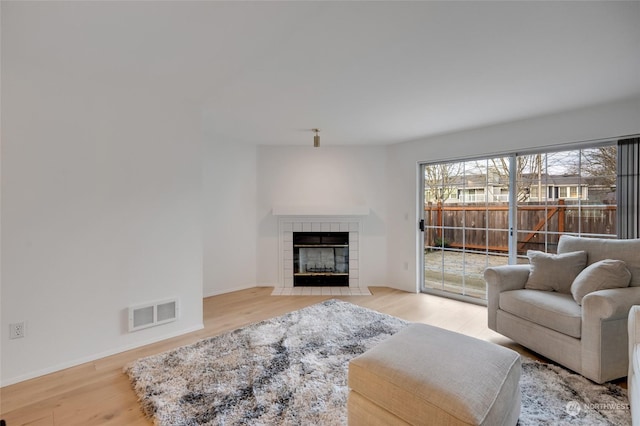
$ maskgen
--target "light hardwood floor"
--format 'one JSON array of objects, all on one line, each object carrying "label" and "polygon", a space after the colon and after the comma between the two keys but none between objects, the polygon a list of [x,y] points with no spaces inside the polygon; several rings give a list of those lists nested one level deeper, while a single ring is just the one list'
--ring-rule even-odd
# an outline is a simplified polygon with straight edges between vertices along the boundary
[{"label": "light hardwood floor", "polygon": [[426,323],[462,333],[509,347],[529,357],[536,357],[520,346],[487,328],[486,311],[484,307],[424,294],[413,294],[382,287],[371,287],[372,296],[271,296],[272,286],[245,290],[207,298],[203,301],[205,329],[182,336],[115,355],[0,389],[0,417],[6,420],[8,426],[31,425],[146,425],[152,424],[142,413],[127,376],[121,371],[126,364],[139,358],[158,353],[255,322],[286,313],[331,298],[337,298],[414,322]]}]

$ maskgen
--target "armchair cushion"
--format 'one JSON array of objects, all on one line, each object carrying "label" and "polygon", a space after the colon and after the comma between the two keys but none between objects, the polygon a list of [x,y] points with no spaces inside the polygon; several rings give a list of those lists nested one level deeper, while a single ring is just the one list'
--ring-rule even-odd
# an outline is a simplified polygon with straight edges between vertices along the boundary
[{"label": "armchair cushion", "polygon": [[526,289],[534,290],[555,291],[562,293],[569,294],[573,281],[584,268],[587,262],[587,253],[584,251],[579,251],[554,255],[530,249],[527,253],[531,267],[530,275],[525,285]]},{"label": "armchair cushion", "polygon": [[632,276],[630,286],[640,286],[640,239],[621,239],[585,238],[570,236],[565,234],[560,237],[557,249],[558,253],[562,253],[573,252],[577,250],[585,250],[588,254],[588,266],[603,259],[615,259],[624,261]]},{"label": "armchair cushion", "polygon": [[624,261],[619,260],[605,259],[592,264],[585,268],[576,278],[571,286],[571,293],[578,304],[581,305],[584,296],[594,291],[606,289],[628,287],[631,279],[631,274]]},{"label": "armchair cushion", "polygon": [[520,318],[576,338],[581,338],[582,320],[582,310],[570,294],[545,292],[524,289],[509,291],[501,293],[499,304],[500,309]]}]

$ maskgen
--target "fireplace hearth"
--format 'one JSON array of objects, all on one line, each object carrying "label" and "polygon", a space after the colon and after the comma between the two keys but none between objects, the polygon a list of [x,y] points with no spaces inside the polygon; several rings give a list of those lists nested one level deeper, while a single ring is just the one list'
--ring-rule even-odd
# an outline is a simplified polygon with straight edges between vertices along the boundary
[{"label": "fireplace hearth", "polygon": [[293,286],[349,286],[349,232],[293,232]]}]

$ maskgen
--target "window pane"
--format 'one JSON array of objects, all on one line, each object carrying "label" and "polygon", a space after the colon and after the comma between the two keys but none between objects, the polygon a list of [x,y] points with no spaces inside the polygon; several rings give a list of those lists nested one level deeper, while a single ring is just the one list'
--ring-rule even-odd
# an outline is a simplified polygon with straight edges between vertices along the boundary
[{"label": "window pane", "polygon": [[442,290],[444,269],[443,268],[443,251],[438,249],[430,248],[425,250],[424,280],[424,284],[426,288],[429,288]]}]

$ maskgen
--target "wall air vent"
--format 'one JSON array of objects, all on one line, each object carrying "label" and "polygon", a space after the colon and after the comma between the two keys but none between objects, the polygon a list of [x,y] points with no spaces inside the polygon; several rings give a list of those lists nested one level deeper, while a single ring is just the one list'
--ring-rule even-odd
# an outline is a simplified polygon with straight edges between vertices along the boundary
[{"label": "wall air vent", "polygon": [[174,321],[179,317],[179,310],[178,299],[169,299],[156,302],[152,302],[129,307],[129,331],[131,332],[146,328],[163,324]]}]

